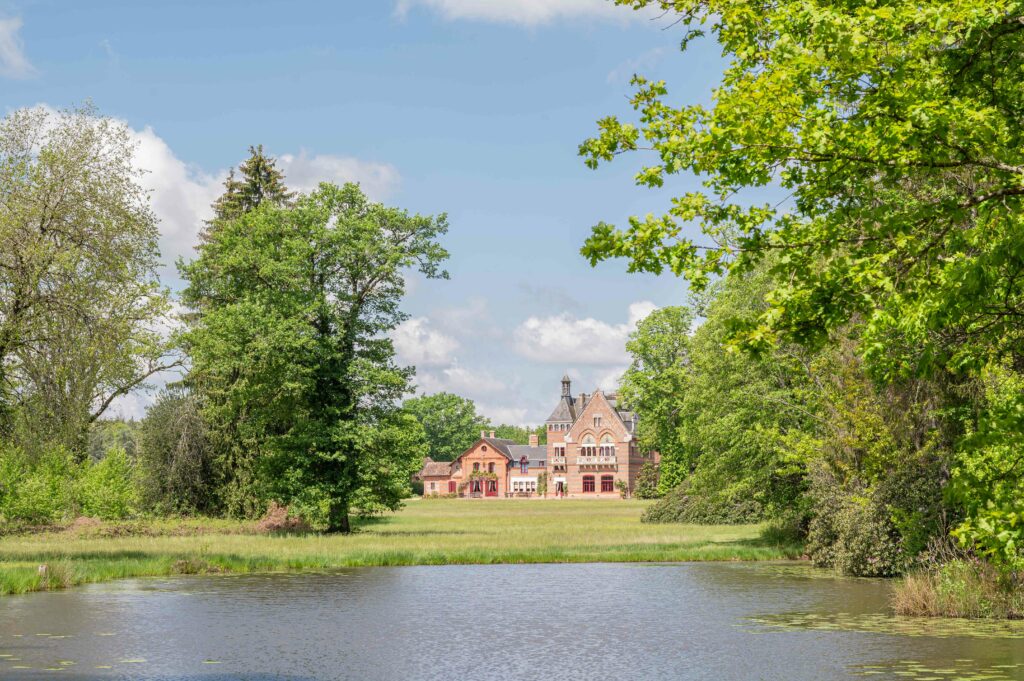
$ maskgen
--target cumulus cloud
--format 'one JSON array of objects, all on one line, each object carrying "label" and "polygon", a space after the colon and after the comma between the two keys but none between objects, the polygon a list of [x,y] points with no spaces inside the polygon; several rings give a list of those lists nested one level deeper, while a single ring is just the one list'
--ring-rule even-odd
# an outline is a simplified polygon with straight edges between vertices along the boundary
[{"label": "cumulus cloud", "polygon": [[569,363],[619,366],[623,365],[626,357],[625,344],[628,336],[635,328],[637,323],[658,307],[649,301],[640,301],[629,305],[627,322],[620,324],[611,324],[591,317],[578,319],[567,313],[545,317],[530,317],[517,327],[514,333],[514,347],[519,354],[534,361],[563,364]]},{"label": "cumulus cloud", "polygon": [[457,340],[431,327],[428,319],[420,317],[408,319],[400,324],[391,335],[399,361],[404,364],[410,364],[419,367],[432,367],[450,365],[453,361],[453,353],[460,346]]},{"label": "cumulus cloud", "polygon": [[418,373],[416,379],[420,393],[426,394],[446,391],[474,399],[483,396],[493,396],[506,390],[505,383],[486,370],[474,370],[465,368],[454,363],[449,366],[437,370]]},{"label": "cumulus cloud", "polygon": [[422,7],[434,11],[447,20],[466,20],[510,24],[531,27],[547,24],[561,20],[596,19],[626,22],[636,15],[626,8],[616,6],[606,0],[398,0],[394,10],[397,17],[404,18],[413,8]]},{"label": "cumulus cloud", "polygon": [[20,17],[0,18],[0,76],[18,79],[28,78],[35,75],[36,71],[25,55],[22,42],[18,34],[22,26],[22,21]]},{"label": "cumulus cloud", "polygon": [[477,412],[486,417],[491,423],[512,425],[519,426],[536,425],[536,420],[530,420],[528,410],[524,408],[492,405],[485,403],[479,403]]},{"label": "cumulus cloud", "polygon": [[166,142],[148,126],[140,131],[132,130],[132,135],[137,144],[135,162],[145,173],[142,184],[150,191],[152,207],[160,221],[161,240],[160,244],[163,261],[169,269],[178,257],[189,255],[206,220],[212,217],[211,205],[223,190],[223,182],[227,171],[210,174],[186,163],[177,157]]},{"label": "cumulus cloud", "polygon": [[326,181],[342,184],[346,182],[359,182],[363,190],[372,200],[383,200],[399,185],[400,177],[396,168],[390,164],[367,161],[351,157],[328,155],[309,155],[303,150],[297,155],[285,154],[278,157],[278,164],[286,176],[286,182],[291,188],[306,192],[313,190],[321,182]]},{"label": "cumulus cloud", "polygon": [[[222,192],[227,170],[220,170],[210,173],[179,158],[165,141],[148,125],[140,131],[129,128],[137,145],[136,164],[146,173],[142,183],[151,193],[152,206],[160,222],[162,258],[168,271],[173,271],[173,264],[179,256],[189,257],[205,222],[212,217],[211,205]],[[356,158],[327,155],[308,155],[303,151],[297,155],[284,153],[277,159],[289,187],[301,191],[313,190],[320,181],[340,182],[358,181],[372,199],[382,199],[393,190],[399,180],[398,171],[388,164],[362,161]]]}]

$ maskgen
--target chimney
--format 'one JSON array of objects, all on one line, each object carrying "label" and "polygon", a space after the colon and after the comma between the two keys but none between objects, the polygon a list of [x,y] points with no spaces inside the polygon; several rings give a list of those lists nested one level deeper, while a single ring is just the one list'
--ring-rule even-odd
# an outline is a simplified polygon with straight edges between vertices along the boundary
[{"label": "chimney", "polygon": [[539,439],[537,433],[531,433],[529,437],[529,446],[534,447],[539,446]]},{"label": "chimney", "polygon": [[495,439],[495,431],[491,430],[489,434],[489,437],[493,439],[494,437]]},{"label": "chimney", "polygon": [[481,430],[480,433],[480,438],[482,439],[487,437],[487,434],[485,430]]}]

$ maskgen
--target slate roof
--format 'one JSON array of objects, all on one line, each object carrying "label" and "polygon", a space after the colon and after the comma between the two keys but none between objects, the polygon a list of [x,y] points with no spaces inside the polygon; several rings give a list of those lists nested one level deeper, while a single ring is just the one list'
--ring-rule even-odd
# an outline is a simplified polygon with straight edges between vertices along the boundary
[{"label": "slate roof", "polygon": [[546,446],[537,446],[535,447],[527,445],[516,444],[508,446],[515,462],[519,462],[523,456],[527,456],[529,467],[544,467],[546,460]]},{"label": "slate roof", "polygon": [[574,422],[580,412],[581,413],[590,399],[589,395],[584,394],[580,400],[571,396],[564,396],[559,399],[559,402],[552,414],[548,417],[547,422]]},{"label": "slate roof", "polygon": [[[513,461],[513,457],[510,451],[510,446],[515,445],[515,441],[510,439],[494,438],[486,437],[481,439],[507,458]],[[518,461],[518,457],[514,460]]]}]

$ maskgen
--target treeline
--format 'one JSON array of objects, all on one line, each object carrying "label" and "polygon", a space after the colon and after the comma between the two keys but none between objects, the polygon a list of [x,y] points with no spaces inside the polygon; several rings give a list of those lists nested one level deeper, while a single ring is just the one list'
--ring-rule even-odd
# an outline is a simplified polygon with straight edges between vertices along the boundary
[{"label": "treeline", "polygon": [[[1024,576],[1024,240],[1024,103],[1018,81],[1024,50],[1024,4],[999,2],[773,3],[749,6],[717,0],[622,0],[629,6],[655,5],[678,18],[687,43],[713,34],[730,60],[711,105],[678,105],[665,84],[635,77],[635,124],[607,117],[579,150],[591,167],[630,151],[653,151],[637,183],[660,188],[671,174],[691,172],[702,178],[701,188],[674,198],[665,214],[634,218],[622,230],[601,222],[582,250],[593,262],[625,256],[632,271],[670,272],[687,278],[695,295],[691,307],[660,310],[642,323],[629,346],[635,360],[623,390],[639,412],[643,439],[663,452],[662,490],[669,495],[647,517],[712,522],[787,518],[804,536],[814,561],[859,575],[892,575],[920,563],[970,565],[969,573],[991,575],[1001,590],[1019,592]],[[764,186],[779,197],[768,204],[750,200]],[[941,588],[921,611],[944,611]],[[960,589],[965,571],[955,567],[946,583]]]},{"label": "treeline", "polygon": [[[0,122],[0,356],[0,520],[27,523],[54,522],[81,514],[113,519],[141,513],[258,516],[276,501],[317,529],[346,531],[353,513],[370,514],[397,507],[410,490],[410,477],[430,450],[426,429],[401,400],[413,390],[414,367],[397,366],[389,334],[405,317],[400,308],[406,271],[414,270],[429,278],[444,278],[446,216],[422,216],[369,201],[356,184],[322,184],[308,195],[290,191],[281,172],[259,146],[227,180],[192,260],[177,263],[185,287],[176,301],[158,279],[158,230],[127,128],[87,107],[61,112],[36,109],[14,111]],[[112,403],[168,369],[177,373],[141,422],[130,424],[103,421]]]}]

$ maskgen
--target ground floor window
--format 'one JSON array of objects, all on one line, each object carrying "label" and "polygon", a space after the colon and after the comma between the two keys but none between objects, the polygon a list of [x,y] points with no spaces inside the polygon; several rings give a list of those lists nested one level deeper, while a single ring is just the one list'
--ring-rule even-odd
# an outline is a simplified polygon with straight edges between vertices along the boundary
[{"label": "ground floor window", "polygon": [[583,493],[591,492],[595,492],[595,479],[593,475],[584,475],[583,478]]},{"label": "ground floor window", "polygon": [[436,490],[436,482],[431,482],[430,484],[430,488],[431,492],[435,492]]},{"label": "ground floor window", "polygon": [[601,492],[610,492],[614,491],[614,480],[613,476],[609,475],[601,476]]},{"label": "ground floor window", "polygon": [[472,481],[471,492],[474,493],[481,493],[481,481],[478,479]]}]

